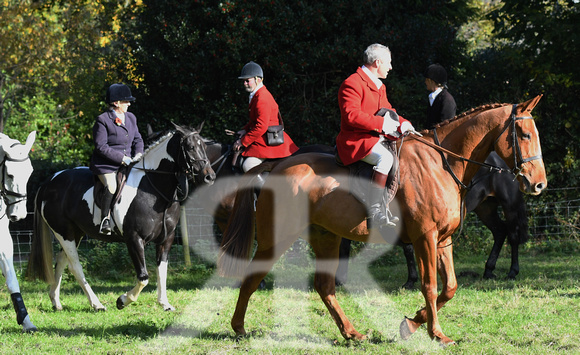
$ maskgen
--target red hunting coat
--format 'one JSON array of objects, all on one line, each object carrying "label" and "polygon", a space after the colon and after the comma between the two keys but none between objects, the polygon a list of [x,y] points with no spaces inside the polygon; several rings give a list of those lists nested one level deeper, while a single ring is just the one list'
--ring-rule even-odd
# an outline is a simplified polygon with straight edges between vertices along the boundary
[{"label": "red hunting coat", "polygon": [[263,85],[254,95],[249,105],[249,121],[243,128],[247,133],[242,137],[241,142],[244,148],[241,156],[250,157],[255,157],[265,159],[281,158],[288,157],[299,149],[289,136],[284,131],[284,144],[277,146],[267,146],[265,137],[268,126],[279,125],[279,120],[278,116],[279,110],[278,105],[269,91]]},{"label": "red hunting coat", "polygon": [[[379,134],[382,130],[384,117],[374,115],[381,108],[394,109],[387,99],[386,89],[384,85],[379,89],[363,70],[359,67],[356,72],[347,78],[342,84],[339,90],[338,99],[341,115],[341,129],[336,139],[338,153],[343,164],[348,165],[360,160],[369,154],[374,146],[379,140]],[[399,116],[399,124],[408,121]],[[397,137],[387,136],[388,139],[396,141]]]}]

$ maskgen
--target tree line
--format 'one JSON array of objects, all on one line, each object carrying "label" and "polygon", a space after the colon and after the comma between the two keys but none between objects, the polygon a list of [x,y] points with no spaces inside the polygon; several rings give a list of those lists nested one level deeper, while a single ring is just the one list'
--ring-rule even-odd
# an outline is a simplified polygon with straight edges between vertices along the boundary
[{"label": "tree line", "polygon": [[449,73],[449,89],[456,99],[459,113],[480,105],[495,102],[519,103],[540,93],[545,95],[534,112],[541,138],[551,186],[576,186],[578,182],[580,69],[576,64],[579,48],[579,6],[576,0],[491,0],[365,0],[357,2],[346,0],[221,0],[76,0],[4,0],[0,12],[0,131],[22,140],[33,128],[39,132],[32,156],[39,180],[62,168],[88,164],[92,146],[91,128],[95,117],[104,109],[105,90],[112,83],[123,82],[129,85],[137,99],[130,109],[137,115],[141,131],[149,124],[156,130],[170,128],[168,122],[196,125],[205,120],[203,136],[227,143],[232,139],[224,134],[225,129],[238,130],[247,121],[247,96],[237,78],[243,65],[250,60],[258,62],[264,69],[266,85],[278,101],[288,132],[299,145],[318,143],[332,145],[339,128],[340,116],[337,103],[337,92],[341,82],[361,64],[361,54],[368,44],[377,42],[390,46],[394,67],[385,81],[389,99],[398,112],[419,128],[426,128],[427,94],[422,73],[429,64],[441,63]]}]

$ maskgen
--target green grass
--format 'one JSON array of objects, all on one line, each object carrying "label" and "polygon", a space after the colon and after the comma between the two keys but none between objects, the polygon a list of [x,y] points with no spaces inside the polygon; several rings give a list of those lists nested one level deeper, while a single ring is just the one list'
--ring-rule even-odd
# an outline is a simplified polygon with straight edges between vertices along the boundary
[{"label": "green grass", "polygon": [[404,316],[411,316],[425,303],[420,291],[398,289],[406,279],[406,271],[401,253],[396,249],[384,255],[386,247],[375,246],[362,249],[352,261],[347,284],[337,290],[337,298],[358,331],[369,335],[369,340],[362,342],[344,340],[317,294],[312,289],[312,261],[307,253],[294,252],[285,256],[267,278],[267,290],[255,292],[251,299],[246,320],[246,330],[252,334],[242,338],[236,338],[229,324],[236,303],[238,291],[233,280],[218,278],[212,266],[195,259],[191,268],[173,267],[168,282],[168,296],[177,311],[165,313],[156,302],[155,279],[151,280],[137,302],[122,310],[117,310],[115,304],[117,297],[135,285],[130,274],[115,278],[99,279],[96,274],[87,272],[89,282],[108,311],[97,313],[91,310],[86,298],[74,279],[68,275],[61,291],[62,312],[54,312],[47,294],[48,286],[42,283],[21,281],[22,293],[31,318],[40,331],[34,334],[21,334],[5,285],[0,290],[0,354],[42,353],[71,354],[139,353],[144,354],[185,353],[212,354],[326,354],[391,353],[414,354],[437,353],[464,354],[580,354],[580,261],[577,257],[578,246],[565,248],[568,252],[558,253],[537,248],[528,248],[522,253],[520,262],[521,272],[515,282],[502,279],[510,266],[504,250],[496,268],[497,280],[481,280],[486,254],[456,255],[456,271],[459,285],[456,295],[438,314],[444,333],[456,341],[457,345],[444,349],[430,340],[423,326],[407,341],[402,341],[398,334],[398,326]]}]

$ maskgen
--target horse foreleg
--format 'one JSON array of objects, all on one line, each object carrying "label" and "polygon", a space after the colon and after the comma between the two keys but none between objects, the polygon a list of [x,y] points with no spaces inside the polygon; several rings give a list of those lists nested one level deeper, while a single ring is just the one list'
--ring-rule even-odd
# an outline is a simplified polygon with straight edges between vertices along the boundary
[{"label": "horse foreleg", "polygon": [[175,309],[169,302],[167,297],[166,286],[168,263],[167,261],[161,261],[157,268],[157,299],[158,303],[162,306],[165,311],[174,311]]},{"label": "horse foreleg", "polygon": [[[422,290],[426,303],[426,307],[418,311],[413,319],[405,318],[400,326],[400,334],[403,339],[407,339],[418,329],[421,324],[427,323],[428,333],[432,339],[436,339],[445,345],[455,343],[444,335],[440,326],[437,313],[440,308],[449,300],[454,296],[457,286],[454,270],[452,254],[452,248],[450,239],[439,248],[435,237],[427,237],[423,241],[413,245],[417,256],[417,261],[422,282]],[[437,272],[441,276],[443,284],[443,289],[440,295],[437,295]]]},{"label": "horse foreleg", "polygon": [[347,317],[337,301],[335,293],[335,276],[339,263],[339,250],[341,238],[330,233],[326,233],[322,236],[317,234],[316,237],[312,231],[309,240],[316,257],[316,270],[314,280],[314,286],[335,322],[344,338],[348,340],[352,339],[363,340],[367,337],[357,331]]},{"label": "horse foreleg", "polygon": [[510,270],[508,273],[507,278],[513,280],[515,280],[516,277],[519,273],[519,241],[511,241],[514,239],[509,237],[511,249],[511,263]]},{"label": "horse foreleg", "polygon": [[149,274],[148,276],[145,260],[145,241],[138,236],[127,242],[127,246],[130,257],[134,265],[138,281],[136,286],[132,289],[118,298],[116,302],[117,309],[122,309],[131,303],[136,301],[144,287],[148,284],[149,280]]},{"label": "horse foreleg", "polygon": [[105,311],[106,307],[102,305],[88,283],[86,279],[79,260],[78,253],[75,241],[69,241],[65,240],[59,235],[56,232],[55,235],[59,241],[68,259],[69,269],[83,290],[88,299],[91,306],[95,311]]},{"label": "horse foreleg", "polygon": [[495,268],[498,258],[506,238],[508,226],[506,224],[500,217],[498,213],[498,203],[493,200],[486,200],[473,210],[483,223],[492,233],[494,240],[493,246],[485,265],[485,268],[483,276],[484,279],[492,279],[496,277],[493,272]]},{"label": "horse foreleg", "polygon": [[137,300],[140,294],[143,289],[148,283],[148,279],[146,280],[139,280],[134,288],[122,295],[117,299],[116,306],[120,310]]},{"label": "horse foreleg", "polygon": [[31,321],[21,295],[18,281],[13,264],[13,244],[9,233],[7,240],[0,244],[0,265],[2,272],[6,279],[6,283],[17,317],[17,323],[22,326],[24,332],[34,332],[38,330]]},{"label": "horse foreleg", "polygon": [[418,281],[417,266],[416,268],[415,257],[414,252],[412,244],[402,244],[401,246],[403,250],[406,261],[407,266],[408,276],[406,283],[401,287],[410,290],[414,288],[414,284]]},{"label": "horse foreleg", "polygon": [[62,249],[58,254],[56,259],[55,270],[55,274],[54,283],[50,285],[49,296],[53,305],[53,309],[54,309],[60,312],[63,308],[60,302],[60,289],[63,275],[64,271],[68,265],[68,259],[65,252]]},{"label": "horse foreleg", "polygon": [[496,277],[496,276],[493,272],[495,268],[500,253],[506,238],[505,228],[502,227],[497,230],[492,230],[493,234],[494,240],[493,246],[487,261],[486,261],[484,273],[483,278],[486,279],[492,279]]}]

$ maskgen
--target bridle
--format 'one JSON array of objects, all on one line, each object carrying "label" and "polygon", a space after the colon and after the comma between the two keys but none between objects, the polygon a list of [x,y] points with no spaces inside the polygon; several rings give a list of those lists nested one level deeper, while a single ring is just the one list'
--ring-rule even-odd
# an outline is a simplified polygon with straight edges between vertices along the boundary
[{"label": "bridle", "polygon": [[209,163],[209,159],[207,158],[197,159],[186,152],[184,146],[184,142],[197,133],[196,131],[190,131],[187,135],[183,135],[180,140],[181,154],[178,155],[178,163],[177,161],[178,166],[182,166],[180,159],[184,159],[183,165],[185,165],[185,169],[183,169],[183,173],[187,176],[188,180],[193,178],[197,175],[194,169],[194,164],[201,161],[205,165]]},{"label": "bridle", "polygon": [[[5,180],[6,180],[6,161],[17,162],[22,162],[26,161],[30,159],[28,156],[22,159],[17,159],[11,158],[6,155],[5,154],[4,158],[0,164],[2,167],[2,183],[0,187],[0,196],[2,196],[3,201],[6,205],[6,207],[12,206],[24,201],[27,199],[27,195],[25,192],[24,194],[13,191],[7,189]],[[15,197],[17,199],[12,202],[9,201],[9,196]],[[5,216],[7,212],[7,208],[3,214],[1,218]],[[14,144],[19,144],[18,142]]]},{"label": "bridle", "polygon": [[520,175],[524,164],[533,160],[542,159],[542,155],[538,155],[523,159],[521,148],[517,138],[516,121],[527,119],[533,119],[533,116],[516,116],[516,112],[517,104],[513,104],[509,122],[493,143],[494,149],[502,135],[510,128],[514,153],[514,168],[510,170],[483,162],[480,162],[463,157],[442,147],[438,138],[436,129],[433,129],[434,137],[434,144],[428,141],[415,135],[409,135],[413,138],[439,151],[441,155],[446,168],[458,185],[467,190],[470,189],[470,186],[465,185],[455,174],[451,168],[449,163],[444,154],[447,154],[462,161],[472,163],[489,168],[490,171],[494,171],[499,173],[503,172],[507,172],[514,175],[514,180]]},{"label": "bridle", "polygon": [[526,158],[523,158],[519,142],[517,138],[516,126],[516,121],[528,119],[534,120],[532,116],[521,116],[517,117],[516,112],[517,104],[513,104],[511,113],[510,118],[510,122],[504,129],[497,138],[494,143],[494,149],[501,136],[511,127],[512,144],[514,151],[514,168],[510,171],[516,177],[521,175],[521,171],[525,163],[535,160],[542,159],[542,154]]},{"label": "bridle", "polygon": [[[198,132],[192,131],[187,134],[184,134],[180,139],[180,150],[177,156],[177,160],[176,165],[181,168],[181,171],[162,171],[151,169],[147,169],[145,166],[145,161],[144,157],[142,158],[143,164],[143,168],[133,166],[133,169],[141,170],[145,172],[145,176],[151,185],[158,194],[163,197],[166,201],[171,202],[171,201],[182,202],[186,199],[189,193],[189,180],[195,181],[195,177],[197,174],[194,168],[194,163],[201,162],[207,164],[210,160],[206,158],[198,159],[189,155],[184,147],[184,143]],[[165,174],[174,174],[178,182],[180,182],[180,178],[185,174],[186,178],[183,183],[185,185],[182,199],[169,198],[159,190],[151,180],[148,173]]]}]

